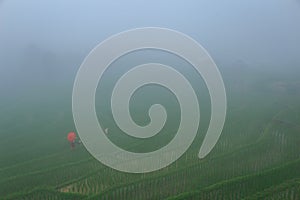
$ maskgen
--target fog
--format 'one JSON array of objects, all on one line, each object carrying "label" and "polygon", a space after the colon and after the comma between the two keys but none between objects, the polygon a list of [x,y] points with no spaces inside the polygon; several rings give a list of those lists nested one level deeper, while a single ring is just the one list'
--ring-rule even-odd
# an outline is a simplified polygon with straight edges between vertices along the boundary
[{"label": "fog", "polygon": [[88,1],[56,0],[46,1],[30,0],[26,1],[16,0],[0,1],[0,76],[1,90],[10,93],[19,87],[28,84],[52,83],[58,81],[67,80],[70,84],[74,79],[76,72],[84,58],[92,48],[109,36],[128,29],[151,26],[169,28],[177,30],[191,36],[206,48],[216,62],[221,71],[235,63],[241,63],[251,68],[263,68],[270,70],[277,68],[284,70],[292,70],[300,65],[299,53],[300,39],[300,0],[264,0],[240,1],[236,0],[220,1],[174,1],[170,0],[162,1]]},{"label": "fog", "polygon": [[[285,197],[299,200],[300,192],[300,145],[300,0],[109,0],[0,0],[0,199],[166,199],[204,199],[235,199],[281,199]],[[190,36],[205,48],[218,66],[224,82],[225,93],[222,80],[217,79],[218,72],[206,77],[209,88],[188,61],[169,52],[151,49],[131,52],[117,59],[104,71],[94,98],[92,88],[95,76],[88,75],[76,82],[72,104],[73,86],[77,71],[85,58],[93,48],[108,37],[126,30],[143,27],[159,27],[173,29]],[[156,68],[146,72],[146,78],[140,73],[132,73],[132,68],[145,63],[158,63],[172,67],[165,71]],[[140,87],[136,89],[134,80]],[[206,75],[211,72],[205,68]],[[206,67],[215,65],[211,62]],[[129,166],[130,170],[121,167]],[[131,69],[131,75],[126,74]]]}]

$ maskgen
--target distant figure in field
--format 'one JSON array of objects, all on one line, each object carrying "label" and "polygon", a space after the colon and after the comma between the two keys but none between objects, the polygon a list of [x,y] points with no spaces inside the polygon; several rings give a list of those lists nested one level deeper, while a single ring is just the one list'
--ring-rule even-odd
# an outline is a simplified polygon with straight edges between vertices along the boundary
[{"label": "distant figure in field", "polygon": [[70,143],[71,147],[71,149],[74,149],[75,147],[76,134],[74,132],[70,132],[70,134],[69,132],[67,138]]}]

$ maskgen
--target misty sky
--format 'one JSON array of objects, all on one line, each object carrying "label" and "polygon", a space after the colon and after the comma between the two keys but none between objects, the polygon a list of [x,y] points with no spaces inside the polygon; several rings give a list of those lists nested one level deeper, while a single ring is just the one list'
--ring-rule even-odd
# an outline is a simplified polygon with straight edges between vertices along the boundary
[{"label": "misty sky", "polygon": [[[61,60],[74,59],[74,63],[81,61],[92,48],[107,37],[122,31],[133,28],[151,26],[171,28],[189,35],[205,47],[216,61],[220,68],[226,64],[241,60],[251,66],[270,66],[283,67],[300,65],[299,53],[300,43],[300,0],[256,0],[246,1],[234,0],[220,1],[212,0],[202,1],[198,0],[192,1],[176,1],[172,0],[154,1],[137,0],[133,1],[106,1],[66,0],[7,0],[0,2],[0,69],[1,77],[5,79],[6,74],[18,72],[20,66],[32,62],[26,58],[28,50],[41,56],[48,57],[59,55]],[[78,70],[79,65],[66,66],[74,71]]]}]

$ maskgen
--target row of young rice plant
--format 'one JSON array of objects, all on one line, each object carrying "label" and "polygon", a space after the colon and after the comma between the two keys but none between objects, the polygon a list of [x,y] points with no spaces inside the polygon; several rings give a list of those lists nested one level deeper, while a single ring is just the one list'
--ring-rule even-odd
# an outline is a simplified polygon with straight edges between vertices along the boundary
[{"label": "row of young rice plant", "polygon": [[[257,173],[263,170],[283,163],[287,161],[286,153],[292,153],[288,159],[295,159],[298,155],[298,148],[291,148],[292,140],[283,147],[278,148],[278,138],[283,137],[279,135],[274,138],[274,129],[282,128],[281,131],[285,131],[285,127],[277,127],[273,124],[273,128],[270,134],[270,138],[269,137],[257,144],[250,146],[247,148],[243,148],[232,154],[218,158],[213,158],[209,159],[204,162],[199,162],[190,167],[186,166],[181,169],[177,170],[161,175],[163,181],[157,181],[154,188],[151,177],[140,180],[131,184],[120,185],[101,193],[94,198],[96,199],[100,197],[104,199],[112,197],[111,194],[115,197],[121,195],[123,196],[119,198],[138,199],[142,196],[149,199],[153,198],[158,195],[158,199],[161,198],[180,193],[183,191],[187,191],[196,187],[204,187],[222,180],[227,180],[238,176],[242,176],[253,173]],[[154,180],[160,180],[159,177],[153,177]],[[99,185],[101,185],[101,178],[97,179],[94,179],[100,181]],[[148,194],[144,194],[144,191],[148,191]],[[143,188],[141,190],[137,188]]]}]

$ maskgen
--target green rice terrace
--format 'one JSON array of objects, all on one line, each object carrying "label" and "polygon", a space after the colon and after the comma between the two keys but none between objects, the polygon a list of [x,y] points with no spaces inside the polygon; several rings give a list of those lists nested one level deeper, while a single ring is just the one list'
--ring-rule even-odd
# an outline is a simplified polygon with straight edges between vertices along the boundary
[{"label": "green rice terrace", "polygon": [[[200,103],[202,109],[200,127],[195,141],[184,155],[169,166],[158,171],[142,174],[133,174],[116,171],[102,164],[90,155],[82,144],[75,144],[75,148],[71,148],[66,135],[72,131],[76,132],[72,115],[71,100],[72,86],[71,82],[64,87],[54,85],[48,88],[32,88],[29,95],[24,95],[13,100],[3,98],[0,107],[0,199],[17,200],[33,200],[37,199],[64,200],[98,199],[103,200],[115,199],[140,200],[166,199],[170,200],[229,199],[233,200],[276,199],[300,199],[300,84],[296,74],[282,74],[243,69],[239,77],[234,77],[231,72],[237,69],[221,70],[227,91],[228,105],[226,122],[221,136],[217,144],[209,155],[203,159],[198,159],[198,153],[209,122],[210,110]],[[161,104],[165,105],[170,117],[160,134],[147,141],[129,138],[122,135],[113,121],[106,105],[97,105],[99,121],[103,127],[109,127],[110,133],[108,137],[120,146],[136,152],[147,151],[158,149],[172,139],[174,131],[178,128],[179,112],[178,103],[170,93],[159,87],[148,87],[134,95],[131,103],[138,106],[132,108],[132,115],[136,122],[142,124],[148,122],[144,111],[157,100],[146,94],[158,93]],[[198,93],[202,103],[209,102],[209,94],[199,94],[204,87],[200,86]],[[153,147],[152,143],[158,145]]]}]

